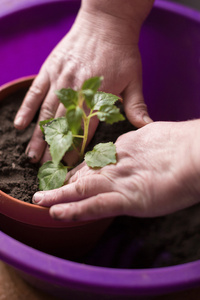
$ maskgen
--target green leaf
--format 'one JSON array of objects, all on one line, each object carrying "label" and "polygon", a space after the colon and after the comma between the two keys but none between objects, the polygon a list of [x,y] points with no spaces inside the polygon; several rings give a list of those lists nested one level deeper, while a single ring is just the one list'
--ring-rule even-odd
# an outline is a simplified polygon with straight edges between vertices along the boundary
[{"label": "green leaf", "polygon": [[64,87],[63,89],[56,91],[56,95],[57,95],[60,101],[67,109],[71,107],[75,108],[77,106],[78,102],[78,92],[70,88],[65,89]]},{"label": "green leaf", "polygon": [[81,93],[84,97],[85,102],[88,108],[92,109],[92,106],[93,98],[95,94],[95,92],[94,92],[90,89],[86,89],[88,90],[82,90]]},{"label": "green leaf", "polygon": [[68,110],[66,114],[68,125],[73,134],[79,134],[81,127],[81,123],[83,114],[83,110],[81,108],[77,107],[74,109],[72,109]]},{"label": "green leaf", "polygon": [[116,149],[115,145],[111,142],[107,142],[109,143],[102,143],[98,144],[94,147],[92,151],[87,152],[85,155],[85,160],[88,166],[93,168],[97,167],[98,168],[103,167],[107,165],[112,163],[116,163]]},{"label": "green leaf", "polygon": [[95,94],[100,86],[103,79],[103,77],[92,77],[84,82],[81,89],[80,93],[84,96],[84,99],[88,108],[92,109],[93,108],[92,101],[93,103],[93,98]]},{"label": "green leaf", "polygon": [[119,108],[118,108],[114,105],[104,105],[103,107],[102,105],[97,113],[97,115],[100,121],[105,121],[106,123],[113,124],[115,122],[121,121],[125,120],[124,116],[121,114]]},{"label": "green leaf", "polygon": [[39,124],[40,128],[44,135],[44,126],[49,123],[54,119],[52,118],[45,120],[39,122]]},{"label": "green leaf", "polygon": [[38,173],[39,185],[39,189],[42,190],[48,190],[55,189],[61,187],[64,183],[66,177],[67,171],[68,173],[67,167],[60,163],[57,165],[56,165],[51,161],[47,161],[47,162],[43,164],[40,168]]},{"label": "green leaf", "polygon": [[89,79],[84,82],[81,89],[82,91],[85,90],[92,90],[94,94],[95,92],[96,94],[96,92],[100,86],[103,80],[103,79],[102,75],[101,77],[93,77]]},{"label": "green leaf", "polygon": [[61,118],[54,119],[51,123],[48,124],[44,127],[45,139],[50,146],[50,151],[54,164],[58,164],[61,160],[67,150],[71,147],[73,139],[72,134],[72,133],[69,129],[67,121],[65,117],[61,117]]},{"label": "green leaf", "polygon": [[93,100],[92,107],[94,110],[99,110],[102,106],[107,105],[111,105],[115,104],[115,103],[119,98],[118,96],[108,93],[101,92],[97,92],[94,96]]}]

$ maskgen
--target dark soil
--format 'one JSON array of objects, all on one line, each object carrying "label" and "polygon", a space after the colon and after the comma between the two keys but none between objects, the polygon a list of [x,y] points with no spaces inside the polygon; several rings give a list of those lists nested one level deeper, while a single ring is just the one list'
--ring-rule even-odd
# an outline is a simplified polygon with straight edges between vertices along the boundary
[{"label": "dark soil", "polygon": [[16,198],[27,202],[31,202],[32,196],[38,189],[37,173],[38,169],[38,165],[30,163],[29,159],[25,154],[26,147],[34,129],[34,122],[25,130],[21,131],[15,129],[13,125],[14,117],[21,102],[25,94],[25,91],[21,91],[16,93],[15,97],[8,97],[1,103],[0,110],[0,179],[0,189],[4,192]]},{"label": "dark soil", "polygon": [[[193,261],[200,259],[200,204],[164,217],[152,218],[117,217],[94,249],[81,262],[88,264],[106,267],[117,268],[151,268],[175,265]],[[35,124],[33,123],[24,131],[18,131],[13,128],[13,119],[26,91],[24,90],[15,94],[15,97],[8,97],[1,105],[0,110],[1,114],[0,123],[0,189],[14,197],[23,201],[31,202],[32,196],[38,189],[37,175],[38,165],[30,163],[24,152],[27,144],[32,134]],[[109,126],[101,122],[94,139],[92,143],[95,144],[101,141],[115,141],[118,136],[135,128],[126,121]]]}]

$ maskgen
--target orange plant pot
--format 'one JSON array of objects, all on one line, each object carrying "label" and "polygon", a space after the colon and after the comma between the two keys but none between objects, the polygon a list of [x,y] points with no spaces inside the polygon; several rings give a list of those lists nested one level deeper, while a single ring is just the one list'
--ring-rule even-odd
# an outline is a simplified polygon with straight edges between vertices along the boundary
[{"label": "orange plant pot", "polygon": [[[96,243],[112,221],[111,218],[92,221],[76,222],[65,222],[53,220],[49,214],[49,208],[41,207],[33,204],[27,203],[12,197],[0,190],[0,229],[7,234],[16,239],[32,247],[50,254],[69,259],[76,259],[86,254]],[[13,94],[17,92],[21,89],[28,88],[31,84],[34,78],[34,76],[21,78],[4,85],[0,88],[0,101],[2,101]]]}]

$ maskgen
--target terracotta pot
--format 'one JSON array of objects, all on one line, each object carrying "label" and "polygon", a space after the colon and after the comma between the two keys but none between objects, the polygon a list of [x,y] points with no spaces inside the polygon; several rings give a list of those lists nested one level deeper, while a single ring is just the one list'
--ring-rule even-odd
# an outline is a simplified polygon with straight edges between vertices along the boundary
[{"label": "terracotta pot", "polygon": [[[96,221],[80,222],[72,222],[74,223],[56,221],[51,218],[49,214],[49,208],[42,207],[21,201],[10,196],[2,191],[0,191],[0,229],[14,238],[32,247],[51,254],[69,259],[75,259],[85,254],[93,247],[105,230],[110,224],[112,220],[110,219],[104,219]],[[28,88],[33,80],[34,76],[22,78],[4,85],[0,89],[0,100],[3,101],[6,97],[15,93],[21,89]]]}]

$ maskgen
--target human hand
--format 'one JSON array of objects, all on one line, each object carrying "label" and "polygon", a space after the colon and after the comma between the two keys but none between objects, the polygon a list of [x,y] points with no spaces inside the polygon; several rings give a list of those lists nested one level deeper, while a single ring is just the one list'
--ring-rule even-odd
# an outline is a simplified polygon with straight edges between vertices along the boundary
[{"label": "human hand", "polygon": [[43,206],[50,207],[50,215],[54,218],[67,221],[79,221],[95,219],[120,215],[128,215],[140,217],[151,217],[165,215],[192,205],[198,202],[200,193],[199,180],[199,142],[197,138],[200,125],[200,120],[195,121],[181,122],[155,122],[135,131],[130,132],[120,136],[116,142],[117,156],[117,164],[106,166],[100,169],[91,169],[84,162],[69,173],[67,179],[69,183],[59,189],[48,191],[38,192],[34,195],[33,202]]},{"label": "human hand", "polygon": [[[112,14],[112,11],[105,12],[101,9],[97,8],[88,9],[87,5],[91,1],[83,1],[83,5],[71,30],[55,48],[43,64],[39,73],[29,90],[16,116],[14,124],[17,129],[24,129],[31,121],[41,105],[41,107],[38,121],[60,116],[64,114],[64,108],[62,104],[59,104],[55,91],[68,86],[73,88],[80,87],[83,81],[93,76],[104,76],[104,80],[101,90],[115,94],[121,94],[124,100],[125,111],[129,119],[135,126],[140,127],[151,121],[149,117],[144,103],[142,91],[141,61],[138,46],[139,31],[142,23],[140,15],[134,7],[133,11],[135,15],[135,10],[139,17],[132,18],[130,16],[123,18],[122,9],[118,9],[119,15]],[[42,133],[37,122],[35,130],[27,148],[26,152],[33,162],[43,162],[49,159],[49,154],[46,150],[46,144],[43,138]],[[92,137],[97,125],[97,120],[93,120],[90,128],[88,141]],[[74,158],[68,156],[67,164],[73,164]],[[120,5],[125,8],[128,7],[119,1]],[[117,5],[112,6],[110,7],[117,7]]]}]

